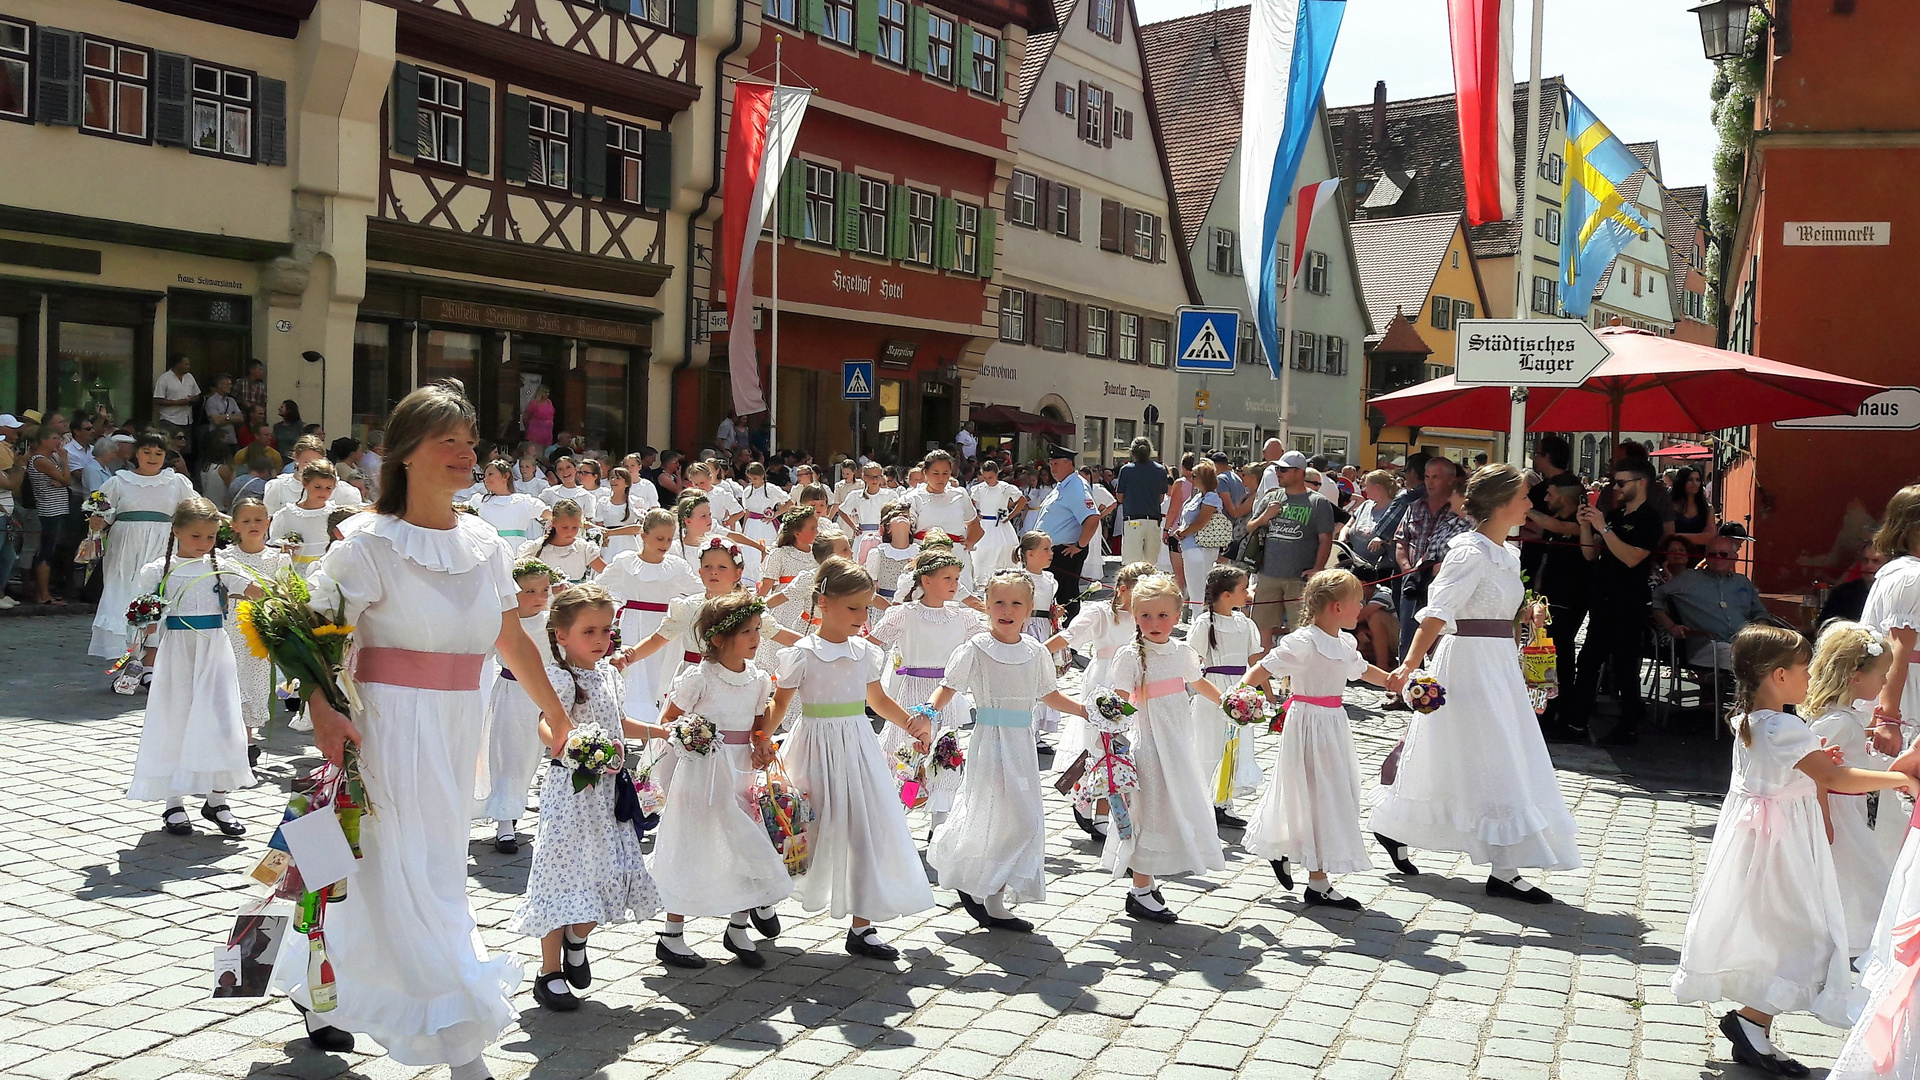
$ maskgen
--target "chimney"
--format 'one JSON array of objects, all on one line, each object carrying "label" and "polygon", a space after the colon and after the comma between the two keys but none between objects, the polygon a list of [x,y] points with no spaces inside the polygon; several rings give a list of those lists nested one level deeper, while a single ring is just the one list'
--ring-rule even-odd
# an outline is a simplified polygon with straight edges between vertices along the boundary
[{"label": "chimney", "polygon": [[1386,132],[1385,122],[1386,118],[1387,88],[1384,80],[1378,80],[1375,87],[1372,114],[1372,139],[1378,153],[1378,146],[1385,142]]}]

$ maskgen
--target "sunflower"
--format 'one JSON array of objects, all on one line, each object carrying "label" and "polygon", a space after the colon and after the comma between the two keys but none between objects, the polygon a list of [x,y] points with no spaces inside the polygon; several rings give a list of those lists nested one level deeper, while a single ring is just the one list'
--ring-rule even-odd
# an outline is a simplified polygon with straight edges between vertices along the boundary
[{"label": "sunflower", "polygon": [[257,659],[269,659],[269,652],[253,621],[255,610],[254,602],[242,600],[236,608],[237,622],[250,651]]},{"label": "sunflower", "polygon": [[312,632],[315,637],[340,636],[351,635],[356,628],[350,625],[328,624],[314,627]]}]

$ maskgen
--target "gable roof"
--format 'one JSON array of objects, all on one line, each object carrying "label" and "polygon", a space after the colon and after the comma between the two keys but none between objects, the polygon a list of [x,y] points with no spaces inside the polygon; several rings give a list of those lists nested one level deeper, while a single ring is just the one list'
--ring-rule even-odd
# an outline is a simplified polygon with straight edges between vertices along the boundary
[{"label": "gable roof", "polygon": [[1667,189],[1667,194],[1672,202],[1685,212],[1695,225],[1702,227],[1706,224],[1705,214],[1706,188],[1703,184],[1693,186]]},{"label": "gable roof", "polygon": [[[1464,211],[1466,205],[1455,95],[1447,94],[1384,103],[1384,140],[1377,145],[1373,136],[1373,103],[1328,108],[1338,169],[1356,188],[1356,217],[1370,219]],[[1509,220],[1468,227],[1469,240],[1478,258],[1510,255],[1518,249],[1518,223]],[[1524,193],[1527,96],[1524,86],[1515,87],[1515,180]],[[1554,110],[1546,107],[1560,99],[1565,80],[1557,76],[1541,79],[1542,110],[1536,139],[1541,147],[1552,130]],[[1375,195],[1376,184],[1388,173],[1402,190],[1399,198]]]},{"label": "gable roof", "polygon": [[[1422,312],[1448,249],[1464,218],[1458,210],[1431,214],[1353,221],[1351,227],[1353,250],[1367,308],[1376,315],[1376,321],[1392,311],[1411,311],[1415,319]],[[1484,297],[1478,297],[1479,304],[1484,309]]]},{"label": "gable roof", "polygon": [[[1055,30],[1028,34],[1014,89],[1016,115],[1022,115],[1063,31]],[[1058,9],[1059,26],[1065,27],[1076,4],[1076,0],[1066,0]]]},{"label": "gable roof", "polygon": [[1145,58],[1147,87],[1156,104],[1165,147],[1182,248],[1190,250],[1239,141],[1246,44],[1250,8],[1244,6],[1203,13],[1139,27],[1138,38]]},{"label": "gable roof", "polygon": [[1678,189],[1662,188],[1665,223],[1664,236],[1668,250],[1669,284],[1674,296],[1676,312],[1685,311],[1680,295],[1686,289],[1691,265],[1689,260],[1693,246],[1698,241],[1699,229],[1698,208],[1704,207],[1705,191],[1704,185]]}]

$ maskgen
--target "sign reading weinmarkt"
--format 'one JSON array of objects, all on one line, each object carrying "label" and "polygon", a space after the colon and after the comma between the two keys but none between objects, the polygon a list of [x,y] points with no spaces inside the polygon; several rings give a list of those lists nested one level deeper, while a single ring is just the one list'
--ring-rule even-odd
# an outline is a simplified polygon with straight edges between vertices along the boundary
[{"label": "sign reading weinmarkt", "polygon": [[1847,247],[1886,246],[1890,244],[1890,222],[1804,222],[1786,221],[1783,230],[1783,246],[1822,247]]},{"label": "sign reading weinmarkt", "polygon": [[430,297],[421,297],[421,318],[428,323],[458,324],[521,332],[635,345],[645,344],[645,333],[641,325],[524,309]]}]

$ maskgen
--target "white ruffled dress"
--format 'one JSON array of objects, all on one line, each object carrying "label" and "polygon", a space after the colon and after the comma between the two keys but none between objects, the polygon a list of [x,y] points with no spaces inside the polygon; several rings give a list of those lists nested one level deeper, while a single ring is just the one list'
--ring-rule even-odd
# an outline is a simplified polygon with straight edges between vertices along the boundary
[{"label": "white ruffled dress", "polygon": [[586,539],[583,531],[571,544],[563,546],[545,543],[544,533],[536,536],[519,548],[518,559],[535,559],[549,566],[565,578],[564,584],[580,584],[592,576],[592,563],[601,558],[601,547]]},{"label": "white ruffled dress", "polygon": [[[1274,774],[1252,816],[1244,840],[1246,851],[1271,861],[1287,857],[1308,870],[1343,875],[1373,868],[1360,827],[1361,782],[1349,721],[1344,705],[1333,708],[1296,699],[1289,705]],[[1293,694],[1339,699],[1347,682],[1365,671],[1369,663],[1358,651],[1353,636],[1343,633],[1335,637],[1311,624],[1282,637],[1259,664],[1274,679],[1290,677]]]},{"label": "white ruffled dress", "polygon": [[982,632],[963,644],[951,658],[941,684],[973,699],[981,710],[965,751],[966,760],[950,814],[936,829],[926,855],[942,886],[982,899],[1000,892],[1005,902],[1044,901],[1046,831],[1032,717],[1040,699],[1058,690],[1050,653],[1028,638],[1009,644]]},{"label": "white ruffled dress", "polygon": [[[206,629],[161,627],[156,633],[155,669],[127,798],[136,801],[154,801],[249,787],[255,780],[247,759],[248,734],[244,723],[233,649],[224,627],[223,608],[230,609],[253,579],[237,566],[216,554],[212,559],[155,559],[140,570],[133,581],[134,595],[160,593],[167,617],[212,618],[214,623]],[[231,599],[225,604],[215,585],[223,585]]]},{"label": "white ruffled dress", "polygon": [[1474,863],[1506,869],[1570,870],[1581,866],[1576,823],[1568,811],[1522,677],[1515,640],[1507,637],[1461,637],[1452,633],[1458,619],[1513,619],[1525,594],[1517,554],[1475,531],[1454,537],[1430,588],[1428,602],[1415,619],[1440,618],[1445,632],[1428,661],[1427,670],[1446,691],[1447,704],[1430,714],[1415,714],[1409,723],[1394,785],[1378,789],[1369,829],[1415,848],[1466,853]]},{"label": "white ruffled dress", "polygon": [[[371,1037],[402,1065],[460,1064],[473,1059],[518,1017],[512,998],[522,976],[521,960],[509,954],[488,958],[479,946],[467,891],[469,823],[484,732],[482,691],[433,690],[362,681],[357,686],[364,710],[354,718],[363,738],[361,757],[370,802],[377,812],[362,822],[362,857],[347,900],[328,907],[327,938],[339,999],[326,1022]],[[387,515],[370,514],[326,554],[312,578],[313,607],[355,627],[356,648],[383,647],[475,656],[491,653],[505,614],[517,608],[512,551],[490,526],[473,515],[457,515],[454,529],[430,530]],[[304,963],[282,964],[290,978],[282,988],[305,1005]]]},{"label": "white ruffled dress", "polygon": [[[1908,828],[1853,1000],[1857,1003],[1851,1031],[1828,1076],[1834,1080],[1920,1080],[1920,1003],[1915,986],[1920,983],[1920,891],[1920,829]],[[1886,1068],[1879,1067],[1883,1055]]]},{"label": "white ruffled dress", "polygon": [[[665,622],[672,600],[704,594],[703,586],[684,558],[666,553],[659,562],[646,562],[637,551],[626,551],[610,557],[596,580],[622,604],[617,621],[623,646],[632,646],[652,635]],[[671,648],[664,648],[624,670],[629,716],[649,723],[658,715],[658,701],[671,684],[670,674],[678,669],[677,657]]]},{"label": "white ruffled dress", "polygon": [[[1920,558],[1904,555],[1887,562],[1875,575],[1860,621],[1872,629],[1883,634],[1898,629],[1920,629]],[[1920,650],[1908,658],[1910,663],[1901,702],[1901,715],[1908,721],[1920,720],[1920,661],[1915,660]]]},{"label": "white ruffled dress", "polygon": [[[250,728],[263,728],[271,718],[276,686],[275,670],[269,659],[255,656],[239,627],[237,616],[239,595],[246,587],[233,588],[235,603],[231,605],[226,622],[226,629],[235,658],[237,678],[240,686],[243,721]],[[287,554],[276,547],[267,546],[257,553],[245,553],[235,544],[218,550],[218,555],[223,565],[229,561],[246,566],[266,578],[272,578],[291,563]]]},{"label": "white ruffled dress", "polygon": [[[875,584],[877,597],[891,605],[899,595],[898,581],[921,551],[915,541],[904,548],[898,548],[885,544],[875,547],[867,556],[863,566]],[[883,612],[877,604],[870,612],[870,620],[877,622]]]},{"label": "white ruffled dress", "polygon": [[[1846,917],[1849,956],[1858,956],[1868,949],[1908,827],[1911,807],[1898,791],[1888,790],[1865,795],[1828,794],[1828,808],[1833,831],[1831,855]],[[1888,770],[1892,759],[1873,750],[1868,740],[1873,702],[1862,701],[1828,709],[1809,725],[1814,735],[1842,752],[1846,766],[1871,770]]]},{"label": "white ruffled dress", "polygon": [[914,537],[919,538],[932,529],[939,529],[954,541],[954,553],[965,567],[972,567],[971,552],[966,548],[969,524],[978,518],[979,514],[969,493],[957,483],[950,482],[941,492],[935,493],[923,486],[914,489],[902,500],[910,511]]},{"label": "white ruffled dress", "polygon": [[1752,745],[1733,739],[1733,775],[1687,924],[1678,969],[1671,979],[1671,990],[1679,1003],[1732,1001],[1771,1015],[1808,1011],[1829,1025],[1848,1025],[1848,999],[1852,986],[1845,915],[1814,781],[1794,766],[1821,747],[1820,740],[1799,717],[1761,709],[1747,717]]},{"label": "white ruffled dress", "polygon": [[[1088,658],[1089,664],[1082,674],[1081,686],[1084,698],[1090,701],[1096,690],[1115,687],[1112,678],[1113,661],[1120,649],[1133,643],[1136,635],[1134,617],[1124,609],[1116,611],[1112,599],[1083,603],[1078,613],[1069,623],[1065,631],[1072,649]],[[1084,717],[1067,716],[1062,729],[1063,733],[1056,757],[1056,766],[1062,769],[1069,768],[1082,752],[1097,748],[1098,742]]]},{"label": "white ruffled dress", "polygon": [[[1125,796],[1134,836],[1124,840],[1110,823],[1100,865],[1118,877],[1131,871],[1155,877],[1224,869],[1225,859],[1213,813],[1211,785],[1204,776],[1192,729],[1193,721],[1189,687],[1203,678],[1198,654],[1183,642],[1145,643],[1122,649],[1113,663],[1114,686],[1128,693],[1136,706],[1129,738],[1140,787]],[[1146,701],[1139,700],[1144,682]]]},{"label": "white ruffled dress", "polygon": [[977,484],[970,490],[984,533],[973,549],[973,564],[976,580],[983,581],[997,569],[1014,566],[1013,555],[1018,543],[1018,534],[1010,517],[1010,511],[1022,495],[1017,487],[1002,481],[991,485]]},{"label": "white ruffled dress", "polygon": [[[1194,728],[1204,772],[1214,796],[1218,796],[1218,771],[1231,741],[1236,747],[1235,764],[1229,799],[1216,805],[1229,806],[1232,799],[1260,792],[1265,778],[1258,763],[1255,737],[1261,729],[1238,725],[1227,719],[1219,705],[1196,695],[1192,703]],[[1187,641],[1199,653],[1205,679],[1224,692],[1238,685],[1252,657],[1258,650],[1259,632],[1250,618],[1237,611],[1225,618],[1207,609],[1188,626]]]},{"label": "white ruffled dress", "polygon": [[311,578],[321,558],[329,546],[331,531],[328,521],[333,512],[341,508],[329,503],[314,509],[302,508],[297,502],[284,505],[272,515],[269,531],[269,540],[276,543],[287,537],[298,536],[301,541],[289,551],[293,567],[302,577]]},{"label": "white ruffled dress", "polygon": [[[540,711],[517,679],[501,663],[500,674],[489,689],[485,723],[485,746],[477,789],[480,794],[474,816],[499,821],[514,821],[528,810],[527,794],[546,754],[539,732]],[[519,624],[548,664],[555,662],[547,632],[548,612],[543,610],[535,615],[521,618]]]},{"label": "white ruffled dress", "polygon": [[543,515],[549,510],[548,504],[534,495],[516,492],[504,496],[482,491],[467,501],[481,519],[490,525],[516,550],[528,541],[544,535]]},{"label": "white ruffled dress", "polygon": [[[146,565],[164,555],[171,532],[171,517],[181,501],[195,493],[189,480],[169,468],[149,477],[128,469],[110,476],[99,490],[110,503],[109,530],[104,537],[101,567],[102,589],[92,627],[88,655],[116,659],[126,654],[127,609],[138,592],[136,579]],[[125,520],[128,514],[165,516],[158,520]]]},{"label": "white ruffled dress", "polygon": [[[936,609],[918,602],[891,606],[869,633],[869,639],[888,651],[888,665],[882,680],[890,696],[904,707],[927,703],[944,681],[952,658],[976,635],[986,631],[984,621],[978,613],[965,605],[949,602]],[[934,735],[958,729],[966,722],[972,701],[963,688],[936,717]],[[898,725],[887,724],[881,733],[881,751],[889,757],[912,740]],[[936,813],[948,811],[952,793],[937,786],[929,808]]]},{"label": "white ruffled dress", "polygon": [[838,644],[811,637],[781,651],[776,679],[780,690],[795,689],[804,714],[785,744],[786,766],[794,782],[809,797],[815,817],[809,832],[812,866],[798,883],[795,895],[807,911],[828,910],[834,919],[850,915],[878,922],[935,906],[897,791],[864,709],[869,687],[881,679],[885,656],[877,646],[856,637]]},{"label": "white ruffled dress", "polygon": [[[707,755],[688,754],[676,747],[669,752],[677,759],[650,865],[665,911],[684,916],[726,916],[749,908],[775,905],[793,893],[793,881],[747,797],[755,778],[750,742],[720,743]],[[751,663],[738,673],[710,660],[680,674],[666,697],[684,713],[702,716],[721,731],[750,732],[773,694],[771,677]]]}]

